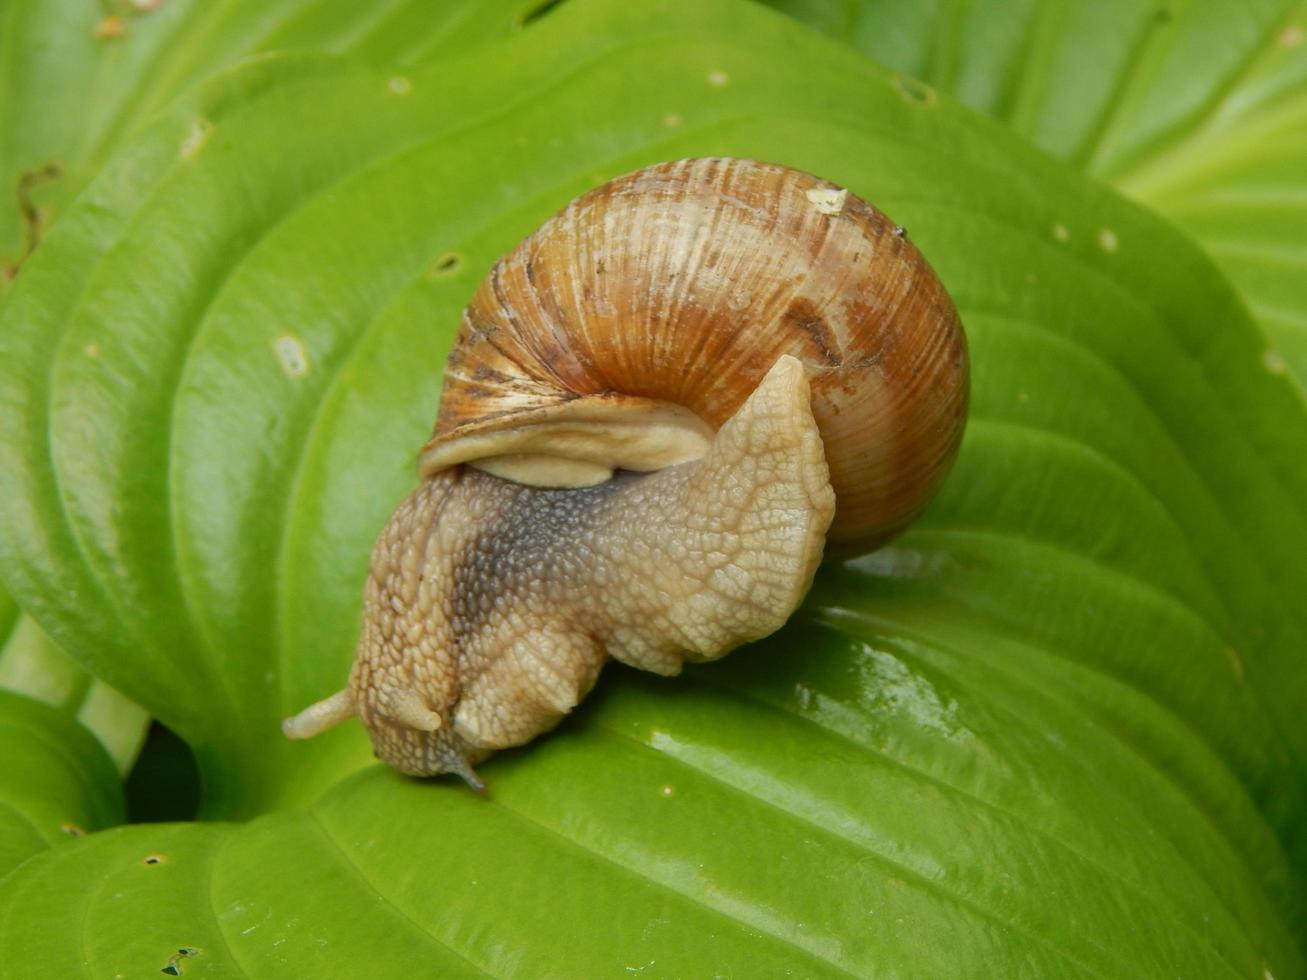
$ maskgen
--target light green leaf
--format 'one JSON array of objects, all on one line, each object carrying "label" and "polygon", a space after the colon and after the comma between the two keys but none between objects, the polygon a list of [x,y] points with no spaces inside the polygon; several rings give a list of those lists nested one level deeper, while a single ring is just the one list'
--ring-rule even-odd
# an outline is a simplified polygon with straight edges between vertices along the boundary
[{"label": "light green leaf", "polygon": [[[63,647],[188,738],[205,772],[208,815],[255,818],[244,824],[121,828],[32,859],[0,884],[0,948],[51,974],[180,971],[190,975],[702,975],[1303,976],[1307,646],[1307,414],[1293,391],[1267,378],[1261,336],[1221,274],[1177,231],[983,119],[749,3],[569,0],[520,37],[442,66],[395,74],[329,58],[271,58],[228,74],[172,105],[113,158],[24,269],[0,316],[0,468],[14,485],[0,500],[0,573]],[[963,455],[926,521],[885,551],[823,572],[801,617],[771,640],[669,681],[615,669],[559,732],[487,764],[488,800],[445,782],[413,783],[372,764],[357,726],[297,745],[280,739],[278,718],[341,686],[351,657],[368,548],[392,507],[409,489],[460,309],[491,261],[577,192],[643,163],[711,152],[778,160],[843,182],[905,224],[955,296],[973,344],[974,406]],[[1056,224],[1110,229],[1115,244],[1050,234]]]},{"label": "light green leaf", "polygon": [[119,143],[182,89],[247,57],[274,51],[310,51],[348,53],[383,65],[422,64],[507,34],[535,18],[543,0],[462,0],[433,4],[428,0],[228,0],[167,0],[149,7],[119,0],[9,0],[0,13],[0,189],[0,290],[58,217]]},{"label": "light green leaf", "polygon": [[[453,784],[416,784],[377,767],[345,782],[305,812],[282,812],[244,824],[123,827],[50,853],[6,879],[0,911],[0,948],[20,950],[55,976],[89,963],[140,974],[159,970],[184,947],[186,975],[367,977],[394,971],[419,976],[620,976],[639,969],[656,976],[697,975],[706,963],[720,975],[990,975],[978,965],[1036,976],[1163,976],[1167,970],[1198,976],[1298,976],[1301,968],[1258,890],[1239,887],[1238,861],[1163,774],[1126,756],[1126,779],[1102,778],[1075,751],[1113,743],[1112,737],[1092,723],[1066,746],[1051,747],[1039,724],[1051,720],[1059,733],[1082,728],[1056,722],[1065,705],[1039,710],[1017,738],[994,741],[963,726],[980,720],[1012,727],[1006,712],[952,710],[948,733],[889,721],[882,732],[842,733],[834,719],[860,695],[880,696],[883,679],[873,689],[832,676],[802,713],[776,709],[745,691],[640,681],[601,694],[585,723],[497,766],[493,794],[484,800]],[[1069,769],[1058,780],[1058,804],[1085,803],[1083,814],[1051,805],[1073,834],[1063,837],[1020,796],[1014,811],[992,789],[984,802],[949,780],[950,763],[981,750],[1012,748],[1030,742],[1011,762],[1017,769],[1052,752]],[[908,686],[947,695],[948,684],[889,653],[879,659]],[[934,762],[934,773],[905,766],[878,743],[905,733]],[[793,679],[794,659],[762,652],[763,689]],[[1122,790],[1160,797],[1150,817],[1137,817]],[[1163,815],[1172,809],[1197,834],[1173,841]],[[836,652],[848,640],[820,641],[816,653]],[[1133,839],[1126,862],[1113,843]],[[757,732],[770,730],[776,745],[759,744]]]},{"label": "light green leaf", "polygon": [[[125,817],[122,792],[113,763],[99,742],[77,721],[55,707],[0,689],[0,879],[33,854],[98,829],[121,823]],[[17,948],[0,944],[9,961],[8,951]]]},{"label": "light green leaf", "polygon": [[[883,0],[765,0],[770,4],[846,41],[880,63],[921,80],[1007,122],[1016,132],[1162,213],[1196,237],[1238,289],[1273,343],[1264,353],[1266,369],[1275,376],[1291,371],[1300,386],[1307,385],[1307,5],[1299,0],[1187,0],[1157,5],[1126,0],[1066,4],[1054,0],[900,3]],[[1058,222],[1067,234],[1090,240],[1103,234],[1102,222]]]},{"label": "light green leaf", "polygon": [[0,689],[20,694],[52,706],[75,718],[99,739],[112,758],[120,774],[125,774],[136,758],[146,734],[150,716],[143,709],[106,684],[88,675],[54,644],[34,620],[24,615],[7,595],[0,593]]},{"label": "light green leaf", "polygon": [[123,792],[119,780],[137,758],[149,723],[148,713],[110,687],[88,675],[64,654],[6,593],[0,591],[0,878],[34,853],[124,820]]}]

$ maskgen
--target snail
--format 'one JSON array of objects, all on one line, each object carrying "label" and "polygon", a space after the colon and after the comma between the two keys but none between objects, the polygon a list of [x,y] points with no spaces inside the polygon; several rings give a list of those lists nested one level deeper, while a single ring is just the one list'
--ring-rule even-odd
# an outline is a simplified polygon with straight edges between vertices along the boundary
[{"label": "snail", "polygon": [[376,541],[365,591],[363,627],[348,687],[282,723],[288,737],[304,738],[357,714],[383,762],[411,776],[453,773],[482,790],[474,766],[497,750],[524,743],[557,724],[590,690],[607,659],[672,676],[688,661],[709,661],[778,629],[801,603],[823,557],[859,554],[883,544],[922,512],[958,452],[968,399],[968,349],[953,303],[920,253],[886,216],[844,188],[794,169],[747,160],[713,158],[662,163],[622,176],[577,198],[493,266],[466,309],[447,367],[433,436],[420,451],[421,485],[400,505]]}]

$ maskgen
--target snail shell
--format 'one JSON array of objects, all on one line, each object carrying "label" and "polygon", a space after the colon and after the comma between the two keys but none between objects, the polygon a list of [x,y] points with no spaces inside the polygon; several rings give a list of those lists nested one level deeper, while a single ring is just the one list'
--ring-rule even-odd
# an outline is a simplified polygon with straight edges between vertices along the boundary
[{"label": "snail shell", "polygon": [[900,227],[848,191],[805,173],[748,160],[702,159],[660,164],[629,174],[578,198],[495,265],[468,306],[448,365],[435,433],[420,454],[421,485],[397,510],[377,541],[365,594],[364,626],[349,687],[283,723],[290,737],[306,737],[357,713],[386,763],[417,776],[453,771],[480,789],[473,765],[499,748],[523,743],[557,723],[589,690],[607,658],[671,675],[687,660],[710,660],[779,628],[803,599],[823,554],[866,551],[897,533],[924,508],[958,449],[968,402],[966,342],[949,296]]},{"label": "snail shell", "polygon": [[967,346],[953,303],[919,251],[884,213],[828,181],[781,166],[740,159],[691,159],[652,166],[619,178],[574,200],[492,269],[469,304],[449,362],[434,435],[421,451],[422,475],[462,462],[531,486],[580,486],[601,482],[618,469],[648,471],[702,456],[715,431],[734,414],[781,355],[790,353],[805,366],[838,505],[829,537],[841,553],[868,551],[903,529],[925,507],[956,453],[968,404]]}]

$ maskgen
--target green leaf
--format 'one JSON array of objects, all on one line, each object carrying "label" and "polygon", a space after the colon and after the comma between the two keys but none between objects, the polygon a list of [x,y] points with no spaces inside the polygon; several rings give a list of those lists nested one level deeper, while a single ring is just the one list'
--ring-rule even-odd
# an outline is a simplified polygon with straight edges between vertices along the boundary
[{"label": "green leaf", "polygon": [[0,593],[0,689],[23,695],[50,705],[74,717],[98,739],[111,756],[120,775],[131,767],[141,747],[150,718],[143,709],[106,684],[88,675],[54,644],[34,620],[23,614],[8,596]]},{"label": "green leaf", "polygon": [[125,819],[123,794],[119,779],[131,766],[140,749],[150,719],[145,711],[104,683],[91,677],[67,657],[5,592],[0,592],[0,878],[34,853],[100,828],[116,825]]},{"label": "green leaf", "polygon": [[[183,965],[189,976],[373,976],[390,971],[436,975],[611,976],[642,968],[653,975],[694,976],[706,962],[721,975],[949,974],[967,963],[1025,964],[1035,976],[1161,976],[1166,968],[1199,976],[1297,975],[1299,967],[1256,889],[1211,890],[1212,881],[1239,883],[1238,863],[1164,776],[1145,764],[1128,765],[1130,788],[1161,795],[1157,816],[1172,806],[1198,834],[1172,842],[1167,825],[1135,817],[1111,779],[1100,779],[1074,753],[1105,736],[1092,724],[1073,744],[1052,750],[1069,766],[1059,800],[1089,806],[1065,839],[1028,811],[985,804],[935,774],[904,767],[834,729],[711,687],[637,683],[603,694],[583,733],[572,729],[501,765],[489,800],[452,785],[414,783],[377,768],[347,781],[305,812],[282,812],[241,826],[183,825],[120,828],[48,854],[7,879],[0,911],[0,949],[19,949],[54,976],[89,962],[140,973],[161,969],[180,947],[199,951]],[[938,752],[990,740],[961,726],[972,719],[954,707],[949,734],[889,723]],[[1096,832],[1143,833],[1126,864]],[[765,681],[789,680],[795,663],[762,652]],[[1018,754],[1017,765],[1050,751],[1046,733],[1028,729],[1038,755]],[[900,680],[940,694],[926,675],[906,666]],[[783,751],[756,742],[757,723],[769,723]]]},{"label": "green leaf", "polygon": [[542,0],[461,0],[433,5],[427,0],[318,0],[232,0],[169,0],[146,10],[121,0],[10,0],[0,12],[0,160],[0,290],[118,144],[169,100],[195,82],[251,56],[274,51],[310,51],[347,53],[382,64],[422,64],[502,36],[532,20]]},{"label": "green leaf", "polygon": [[[33,858],[0,883],[0,948],[31,973],[270,975],[762,975],[1303,976],[1307,680],[1300,666],[1307,635],[1307,414],[1295,393],[1266,376],[1262,337],[1219,272],[1176,230],[972,113],[748,3],[569,0],[517,38],[438,67],[394,73],[328,57],[269,57],[192,91],[121,148],[25,267],[0,316],[0,467],[14,487],[0,498],[0,569],[13,592],[68,651],[185,736],[204,768],[207,815],[252,818],[244,824],[116,828]],[[292,745],[276,729],[279,718],[340,686],[349,666],[371,539],[414,480],[410,466],[434,415],[441,360],[477,279],[496,257],[577,192],[647,162],[711,152],[778,160],[845,183],[905,224],[955,296],[973,345],[974,407],[961,460],[925,521],[887,550],[823,572],[802,615],[773,639],[669,681],[615,669],[560,731],[487,764],[488,800],[448,783],[407,781],[372,764],[357,726]],[[1055,226],[1110,229],[1115,249],[1082,235],[1056,240]]]},{"label": "green leaf", "polygon": [[[125,816],[122,794],[114,764],[99,742],[75,720],[52,706],[0,689],[0,878],[34,854],[98,829],[121,823]],[[0,944],[0,950],[10,951],[18,947]]]},{"label": "green leaf", "polygon": [[[1259,0],[1243,3],[1204,0],[1154,5],[1126,0],[1092,3],[987,0],[965,3],[896,3],[885,0],[764,0],[849,43],[878,62],[926,82],[1008,123],[1015,131],[1170,218],[1195,237],[1234,282],[1273,344],[1264,353],[1267,371],[1276,376],[1291,371],[1300,386],[1307,385],[1307,122],[1307,6],[1300,0]],[[1102,223],[1062,221],[1067,234],[1091,240],[1101,233]]]}]

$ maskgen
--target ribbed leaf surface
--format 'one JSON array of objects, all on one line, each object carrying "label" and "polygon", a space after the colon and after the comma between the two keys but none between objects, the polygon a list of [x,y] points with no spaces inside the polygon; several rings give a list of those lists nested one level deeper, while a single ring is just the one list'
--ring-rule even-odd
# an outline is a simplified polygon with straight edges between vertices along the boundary
[{"label": "ribbed leaf surface", "polygon": [[[31,859],[0,884],[0,947],[33,975],[183,972],[189,976],[697,976],[1303,976],[1307,646],[1307,418],[1297,394],[1268,371],[1261,335],[1218,270],[1178,231],[979,116],[749,3],[569,0],[517,37],[436,67],[378,70],[329,56],[265,58],[191,92],[121,148],[23,269],[0,317],[0,472],[17,475],[0,505],[6,584],[67,650],[185,736],[205,770],[208,813],[247,823],[116,828]],[[753,156],[807,169],[852,187],[905,225],[953,292],[973,344],[974,406],[962,457],[925,521],[885,551],[824,571],[801,615],[772,639],[669,681],[615,668],[560,731],[484,766],[491,795],[403,779],[375,765],[356,725],[303,744],[282,740],[277,719],[340,686],[351,658],[368,549],[388,513],[412,486],[414,452],[427,433],[460,309],[491,262],[576,193],[647,162],[707,153]]]},{"label": "ribbed leaf surface", "polygon": [[[1307,381],[1307,6],[1300,0],[1185,0],[1156,4],[1124,0],[1078,3],[1043,0],[901,3],[886,0],[764,0],[849,43],[878,62],[904,72],[1008,123],[1016,132],[1169,217],[1196,238],[1236,286],[1272,342],[1264,354],[1269,372],[1294,376],[1301,390]],[[1060,222],[1065,235],[1093,239],[1100,227]]]},{"label": "ribbed leaf surface", "polygon": [[119,143],[181,90],[246,58],[277,51],[312,51],[348,54],[382,64],[417,64],[436,61],[522,27],[543,5],[541,0],[463,0],[433,4],[428,0],[165,0],[151,4],[100,0],[10,0],[0,11],[0,188],[0,290],[4,287],[36,244]]}]

